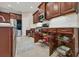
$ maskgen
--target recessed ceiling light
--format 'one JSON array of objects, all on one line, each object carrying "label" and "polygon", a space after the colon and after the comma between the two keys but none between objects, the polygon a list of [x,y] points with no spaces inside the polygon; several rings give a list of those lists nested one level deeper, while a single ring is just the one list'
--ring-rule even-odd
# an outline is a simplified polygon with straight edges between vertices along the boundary
[{"label": "recessed ceiling light", "polygon": [[20,2],[17,2],[17,4],[20,4]]},{"label": "recessed ceiling light", "polygon": [[11,7],[10,3],[9,5],[8,3],[8,7]]},{"label": "recessed ceiling light", "polygon": [[32,6],[29,8],[34,8]]}]

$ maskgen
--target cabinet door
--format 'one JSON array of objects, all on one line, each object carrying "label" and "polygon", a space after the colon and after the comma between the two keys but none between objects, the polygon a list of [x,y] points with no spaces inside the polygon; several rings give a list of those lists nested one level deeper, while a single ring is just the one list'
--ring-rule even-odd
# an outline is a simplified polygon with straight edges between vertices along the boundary
[{"label": "cabinet door", "polygon": [[13,42],[13,37],[12,39],[13,35],[12,37],[13,32],[12,34],[12,29],[7,27],[8,28],[4,27],[2,28],[1,26],[0,31],[0,57],[11,57],[13,55],[12,52],[13,54],[12,50],[13,50],[12,46]]},{"label": "cabinet door", "polygon": [[[0,22],[9,23],[10,21],[10,14],[9,13],[1,12],[0,13]],[[4,17],[5,21],[2,20]],[[3,17],[3,18],[2,19],[2,17]]]},{"label": "cabinet door", "polygon": [[75,7],[76,9],[76,2],[62,2],[61,5],[61,14],[64,14],[76,11]]},{"label": "cabinet door", "polygon": [[38,23],[39,21],[39,11],[36,11],[33,15],[33,23]]},{"label": "cabinet door", "polygon": [[45,2],[41,3],[38,7],[38,8],[43,10],[44,12],[45,10]]},{"label": "cabinet door", "polygon": [[48,20],[55,17],[60,15],[60,3],[56,2],[49,2],[51,3],[47,3],[46,6],[46,19]]},{"label": "cabinet door", "polygon": [[52,34],[56,33],[56,28],[49,28],[48,31],[50,33],[54,33]]},{"label": "cabinet door", "polygon": [[39,19],[41,22],[45,20],[45,12],[46,8],[45,10],[46,6],[45,8],[46,4],[44,1],[43,3],[42,3],[38,6],[39,10],[40,15],[39,13]]}]

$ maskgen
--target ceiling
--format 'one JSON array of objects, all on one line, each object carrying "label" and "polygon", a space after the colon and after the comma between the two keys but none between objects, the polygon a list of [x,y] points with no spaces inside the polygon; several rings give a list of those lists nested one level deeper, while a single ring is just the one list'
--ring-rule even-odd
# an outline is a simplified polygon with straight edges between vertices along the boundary
[{"label": "ceiling", "polygon": [[38,8],[37,9],[38,5],[42,2],[0,2],[0,11],[7,12],[20,13],[25,12],[34,13]]}]

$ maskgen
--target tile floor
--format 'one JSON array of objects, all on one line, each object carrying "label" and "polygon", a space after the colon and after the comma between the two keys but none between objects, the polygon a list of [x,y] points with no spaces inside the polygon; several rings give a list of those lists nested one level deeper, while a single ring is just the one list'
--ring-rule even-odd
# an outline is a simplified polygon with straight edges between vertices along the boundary
[{"label": "tile floor", "polygon": [[[42,46],[38,43],[34,43],[33,40],[33,38],[29,37],[17,37],[16,42],[16,55],[14,56],[19,57],[49,57],[49,51],[47,46],[44,47],[40,47]],[[52,57],[55,57],[56,55],[56,53],[52,55]],[[50,57],[51,57],[51,56],[50,56]]]}]

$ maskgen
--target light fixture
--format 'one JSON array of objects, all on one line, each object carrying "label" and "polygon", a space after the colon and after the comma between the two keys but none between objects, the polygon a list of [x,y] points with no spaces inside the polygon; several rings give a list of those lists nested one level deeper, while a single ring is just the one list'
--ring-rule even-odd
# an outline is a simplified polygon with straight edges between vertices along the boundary
[{"label": "light fixture", "polygon": [[17,4],[20,4],[20,2],[17,2]]},{"label": "light fixture", "polygon": [[8,7],[11,7],[10,3],[9,5],[8,3]]},{"label": "light fixture", "polygon": [[34,7],[31,6],[30,8],[32,9]]}]

